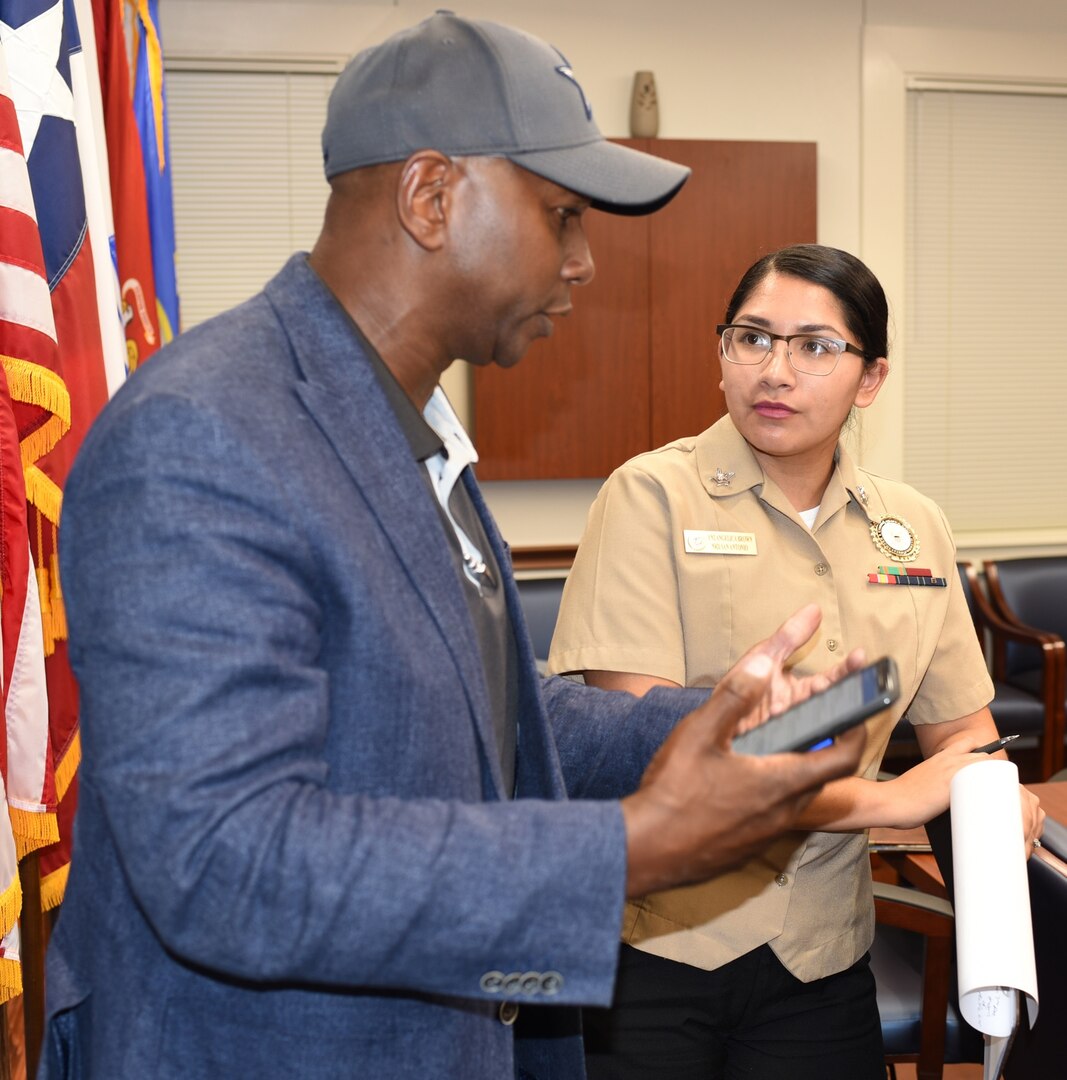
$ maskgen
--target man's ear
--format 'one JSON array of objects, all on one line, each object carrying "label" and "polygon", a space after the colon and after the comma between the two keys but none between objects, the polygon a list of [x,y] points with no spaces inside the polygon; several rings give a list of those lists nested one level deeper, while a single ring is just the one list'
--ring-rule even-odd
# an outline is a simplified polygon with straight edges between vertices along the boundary
[{"label": "man's ear", "polygon": [[403,163],[397,188],[397,212],[402,227],[419,246],[430,251],[437,250],[443,245],[455,182],[458,178],[458,171],[454,162],[447,156],[435,150],[422,150],[413,155]]}]

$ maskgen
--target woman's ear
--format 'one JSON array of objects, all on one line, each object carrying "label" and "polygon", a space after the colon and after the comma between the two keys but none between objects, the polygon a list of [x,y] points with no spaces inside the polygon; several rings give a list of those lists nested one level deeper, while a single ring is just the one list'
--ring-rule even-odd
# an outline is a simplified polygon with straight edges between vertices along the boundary
[{"label": "woman's ear", "polygon": [[418,152],[405,161],[401,171],[396,193],[398,217],[403,228],[419,246],[429,251],[438,250],[443,244],[457,170],[449,157],[435,150],[424,150]]},{"label": "woman's ear", "polygon": [[864,370],[854,402],[855,406],[859,408],[866,408],[875,400],[889,373],[889,365],[886,358],[882,357],[864,365]]}]

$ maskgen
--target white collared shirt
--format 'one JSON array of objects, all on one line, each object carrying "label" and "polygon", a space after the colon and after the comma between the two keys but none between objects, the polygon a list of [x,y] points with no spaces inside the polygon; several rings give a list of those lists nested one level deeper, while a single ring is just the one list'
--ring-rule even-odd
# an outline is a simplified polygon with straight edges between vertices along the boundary
[{"label": "white collared shirt", "polygon": [[482,553],[455,519],[449,505],[451,493],[464,468],[478,461],[477,451],[440,386],[437,386],[423,411],[423,417],[444,443],[444,449],[424,461],[436,495],[460,545],[466,577],[481,590],[488,569]]}]

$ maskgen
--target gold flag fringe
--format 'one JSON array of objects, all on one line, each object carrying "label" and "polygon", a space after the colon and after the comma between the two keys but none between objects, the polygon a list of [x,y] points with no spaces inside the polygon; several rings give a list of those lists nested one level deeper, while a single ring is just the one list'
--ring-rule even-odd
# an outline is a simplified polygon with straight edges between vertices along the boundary
[{"label": "gold flag fringe", "polygon": [[[0,929],[4,936],[14,927],[22,909],[22,893],[20,878],[16,872],[14,879],[0,896]],[[17,959],[5,957],[0,960],[0,1003],[5,1002],[22,993],[23,989],[21,965]]]},{"label": "gold flag fringe", "polygon": [[[52,533],[52,552],[45,564],[43,541],[43,520],[48,517],[48,511],[41,510],[35,515],[36,531],[36,549],[35,568],[41,617],[44,654],[46,658],[55,654],[55,642],[68,639],[68,630],[59,572],[57,526],[56,521],[51,521]],[[27,471],[28,491],[31,478],[58,519],[62,498],[61,490],[34,465]]]},{"label": "gold flag fringe", "polygon": [[0,359],[7,377],[11,397],[21,402],[38,406],[56,415],[67,429],[71,420],[70,396],[63,379],[59,374],[39,364],[23,359],[0,354]]},{"label": "gold flag fringe", "polygon": [[61,586],[59,571],[58,554],[53,554],[50,559],[51,577],[51,594],[50,598],[53,626],[53,632],[55,640],[68,640],[68,632],[64,601]]},{"label": "gold flag fringe", "polygon": [[69,430],[71,422],[71,409],[69,392],[61,376],[47,368],[23,359],[0,354],[0,363],[6,375],[12,400],[36,406],[52,414],[48,419],[20,442],[21,455],[24,467],[37,461],[53,448],[62,436]]},{"label": "gold flag fringe", "polygon": [[69,873],[70,864],[66,863],[62,867],[43,877],[41,881],[41,903],[42,911],[49,911],[59,906],[63,898]]},{"label": "gold flag fringe", "polygon": [[67,749],[61,760],[56,763],[54,771],[54,781],[57,797],[61,801],[64,797],[75,774],[80,764],[81,759],[80,730],[75,730]]},{"label": "gold flag fringe", "polygon": [[16,846],[17,857],[20,860],[33,851],[50,844],[58,842],[60,838],[56,813],[50,812],[36,812],[9,806],[8,810]]},{"label": "gold flag fringe", "polygon": [[21,882],[17,871],[13,880],[0,895],[0,936],[6,935],[15,924],[21,912],[22,906],[22,897]]},{"label": "gold flag fringe", "polygon": [[26,463],[24,458],[23,463],[28,502],[34,506],[41,514],[54,525],[58,525],[62,506],[62,489],[36,465]]},{"label": "gold flag fringe", "polygon": [[49,581],[49,573],[47,567],[37,567],[35,572],[37,577],[42,623],[42,628],[44,644],[44,654],[46,658],[54,654],[55,648],[55,636],[51,605],[51,593]]},{"label": "gold flag fringe", "polygon": [[19,961],[5,957],[0,959],[0,1003],[6,1002],[22,994],[23,988],[21,966]]}]

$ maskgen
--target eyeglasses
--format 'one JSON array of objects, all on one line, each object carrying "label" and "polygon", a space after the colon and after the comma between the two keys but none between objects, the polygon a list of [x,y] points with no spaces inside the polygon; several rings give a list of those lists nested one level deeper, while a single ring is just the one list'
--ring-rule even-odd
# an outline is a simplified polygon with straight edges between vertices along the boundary
[{"label": "eyeglasses", "polygon": [[763,329],[745,325],[718,325],[715,330],[721,337],[723,357],[729,362],[738,365],[760,365],[772,351],[775,340],[786,341],[789,362],[795,371],[818,376],[830,375],[836,367],[842,353],[849,352],[867,359],[862,350],[843,340],[816,334],[779,335]]}]

